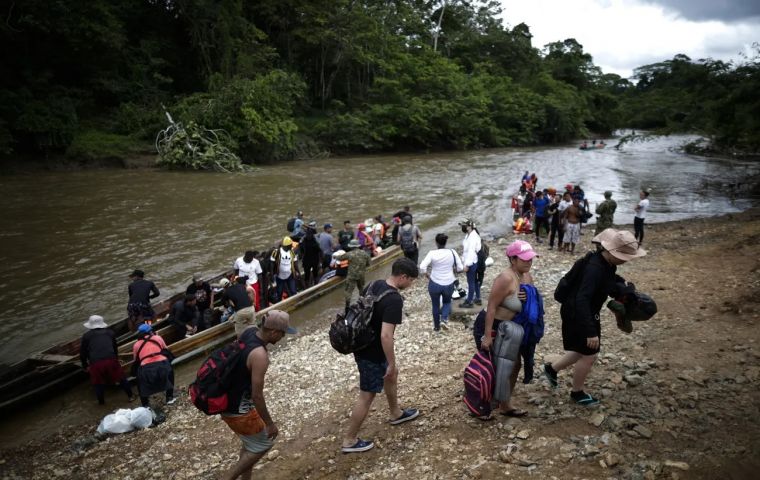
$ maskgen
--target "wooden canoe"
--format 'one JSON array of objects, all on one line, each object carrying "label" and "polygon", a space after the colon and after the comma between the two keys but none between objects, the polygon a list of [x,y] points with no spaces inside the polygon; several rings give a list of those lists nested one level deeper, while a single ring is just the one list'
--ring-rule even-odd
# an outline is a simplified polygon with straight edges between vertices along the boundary
[{"label": "wooden canoe", "polygon": [[[15,364],[0,369],[0,414],[23,407],[42,397],[48,397],[77,384],[88,376],[81,367],[79,356],[79,347],[81,336],[73,340],[56,345]],[[159,320],[154,325],[157,333],[163,337],[175,357],[174,364],[180,364],[198,356],[233,338],[235,329],[230,322],[219,324],[190,337],[179,340],[173,326],[169,325],[166,318],[174,302],[184,297],[184,291],[153,305],[156,316]],[[332,291],[344,282],[343,277],[334,277],[322,283],[309,288],[273,306],[261,310],[257,315],[262,314],[274,308],[291,311]],[[126,318],[109,326],[118,335],[119,357],[125,372],[129,375],[132,359],[132,347],[135,341],[135,333],[129,332]],[[399,246],[392,246],[373,259],[369,270],[378,268],[401,255]],[[209,279],[209,283],[215,283],[233,272],[229,271]]]}]

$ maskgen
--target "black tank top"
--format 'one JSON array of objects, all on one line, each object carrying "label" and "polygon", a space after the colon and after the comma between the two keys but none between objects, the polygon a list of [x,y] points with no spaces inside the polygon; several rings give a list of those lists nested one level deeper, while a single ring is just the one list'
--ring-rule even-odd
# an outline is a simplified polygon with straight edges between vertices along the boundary
[{"label": "black tank top", "polygon": [[257,348],[266,348],[266,343],[257,336],[258,328],[247,328],[240,337],[240,341],[245,344],[245,348],[240,356],[232,374],[233,382],[232,386],[228,392],[228,405],[227,412],[232,413],[239,413],[240,405],[243,398],[251,398],[251,373],[247,366],[247,358],[252,351]]}]

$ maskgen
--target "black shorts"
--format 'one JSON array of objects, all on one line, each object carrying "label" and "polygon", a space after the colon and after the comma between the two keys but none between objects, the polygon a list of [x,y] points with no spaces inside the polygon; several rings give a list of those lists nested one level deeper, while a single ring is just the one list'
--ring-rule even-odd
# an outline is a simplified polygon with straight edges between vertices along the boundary
[{"label": "black shorts", "polygon": [[387,362],[378,363],[373,361],[360,358],[355,358],[358,367],[360,380],[360,390],[365,392],[380,393],[383,391],[384,383],[384,377],[388,366]]},{"label": "black shorts", "polygon": [[[572,318],[562,313],[562,331],[563,347],[565,351],[570,351],[579,353],[583,355],[596,355],[600,350],[600,348],[592,349],[587,346],[587,339],[586,335],[579,327],[576,321]],[[601,345],[600,320],[598,314],[595,319],[597,335],[600,339],[600,347]]]}]

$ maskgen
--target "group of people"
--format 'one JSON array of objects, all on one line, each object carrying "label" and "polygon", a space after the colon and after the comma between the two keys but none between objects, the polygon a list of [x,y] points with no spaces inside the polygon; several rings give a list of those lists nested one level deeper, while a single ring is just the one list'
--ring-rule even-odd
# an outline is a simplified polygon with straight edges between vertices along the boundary
[{"label": "group of people", "polygon": [[[512,198],[513,220],[513,229],[515,233],[534,233],[537,243],[541,244],[548,235],[549,249],[553,249],[556,241],[558,251],[573,254],[582,234],[583,225],[593,216],[584,192],[580,185],[566,184],[564,192],[560,193],[552,186],[541,190],[533,190],[527,187],[535,187],[535,173],[530,178],[526,172],[518,195]],[[597,205],[594,212],[597,216],[595,234],[613,226],[617,203],[612,197],[613,193],[609,190],[604,192],[604,200]],[[634,230],[636,240],[643,244],[644,232],[644,223],[649,205],[650,189],[640,191],[639,201],[634,207]]]},{"label": "group of people", "polygon": [[[411,221],[411,215],[403,215],[389,241],[402,244],[401,229],[409,224],[416,248],[404,248],[405,257],[395,261],[388,278],[365,285],[364,271],[379,242],[364,243],[357,237],[369,235],[366,222],[355,233],[349,221],[334,239],[328,223],[323,229],[330,240],[328,252],[326,240],[323,263],[346,272],[346,306],[354,289],[378,298],[369,321],[374,334],[372,345],[353,354],[359,374],[359,393],[351,413],[349,424],[342,436],[341,452],[348,454],[372,450],[375,442],[358,436],[377,394],[384,392],[388,403],[388,423],[394,427],[419,417],[418,409],[402,405],[398,398],[398,365],[394,347],[395,329],[402,323],[403,299],[400,292],[410,287],[422,272],[427,277],[435,332],[448,328],[457,273],[466,272],[468,288],[463,307],[468,308],[483,304],[480,292],[484,244],[472,219],[460,223],[463,235],[462,254],[447,246],[448,236],[440,232],[435,238],[436,246],[417,265],[419,230]],[[235,262],[235,285],[225,278],[219,293],[196,275],[182,303],[206,310],[212,307],[216,294],[234,307],[235,331],[246,350],[235,367],[236,389],[223,419],[242,441],[239,461],[223,478],[247,478],[254,464],[271,448],[279,431],[267,408],[263,390],[269,360],[267,346],[278,342],[287,333],[294,333],[287,313],[275,309],[256,319],[255,311],[263,305],[260,290],[252,286],[261,281],[265,267],[254,263],[256,252],[248,252]],[[632,233],[605,228],[591,240],[596,247],[560,310],[564,355],[560,360],[544,364],[544,374],[553,388],[559,386],[559,372],[575,364],[570,397],[576,404],[590,406],[600,402],[583,388],[601,345],[600,312],[605,300],[626,282],[615,273],[618,265],[646,254]],[[518,319],[527,303],[543,300],[534,285],[531,267],[537,253],[529,243],[518,239],[505,249],[510,265],[494,279],[485,308],[478,313],[474,328],[475,348],[491,352],[496,368],[495,397],[500,415],[520,417],[528,413],[512,404],[512,395],[521,366],[526,380],[532,379],[535,344],[522,341],[527,332]],[[170,353],[160,336],[156,335],[148,322],[138,325],[139,338],[132,348],[138,366],[138,393],[145,406],[151,394],[164,393],[168,404],[174,401]],[[120,383],[130,400],[134,398],[116,357],[116,340],[101,318],[93,315],[84,326],[89,328],[82,341],[82,363],[89,369],[93,384]],[[302,246],[305,235],[290,234],[281,241],[275,264],[291,261],[291,275],[296,266],[295,244]],[[156,296],[159,290],[136,270],[130,292],[140,290]],[[569,188],[570,203],[562,211],[578,206],[583,196],[573,197]],[[177,323],[188,334],[197,326],[177,319]],[[179,309],[171,314],[183,319],[191,318]],[[103,402],[102,387],[95,387],[99,402]],[[297,228],[313,228],[302,221]],[[138,309],[130,302],[130,314]],[[647,210],[646,202],[638,210]]]}]

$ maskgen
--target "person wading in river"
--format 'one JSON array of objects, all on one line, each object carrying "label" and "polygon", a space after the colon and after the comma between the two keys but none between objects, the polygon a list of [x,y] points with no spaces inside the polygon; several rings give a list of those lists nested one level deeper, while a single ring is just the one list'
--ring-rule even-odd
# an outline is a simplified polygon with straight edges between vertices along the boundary
[{"label": "person wading in river", "polygon": [[232,367],[231,375],[233,388],[228,392],[229,404],[226,412],[220,416],[239,437],[242,443],[238,462],[221,477],[226,480],[241,479],[251,479],[252,468],[273,445],[278,433],[278,429],[268,410],[264,395],[265,376],[269,365],[268,344],[275,344],[283,338],[285,334],[296,334],[296,330],[289,326],[289,314],[279,310],[272,310],[263,316],[256,327],[248,328],[240,335],[240,340],[245,346],[237,364]]}]

